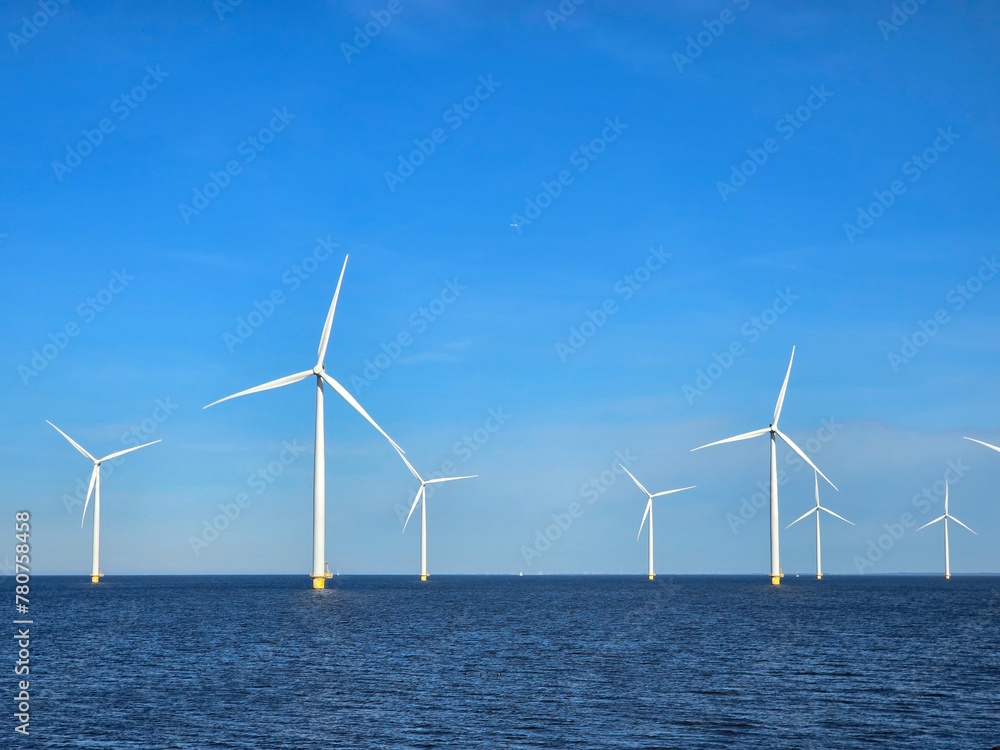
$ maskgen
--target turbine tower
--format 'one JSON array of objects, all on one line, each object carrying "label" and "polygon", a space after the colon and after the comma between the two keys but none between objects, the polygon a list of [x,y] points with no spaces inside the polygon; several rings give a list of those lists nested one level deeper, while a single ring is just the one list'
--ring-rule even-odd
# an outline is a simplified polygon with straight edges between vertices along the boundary
[{"label": "turbine tower", "polygon": [[654,564],[653,525],[652,502],[653,498],[659,497],[694,488],[694,486],[664,491],[656,493],[650,493],[629,470],[620,463],[618,464],[630,477],[641,490],[648,495],[648,499],[637,537],[637,542],[641,535],[641,531],[648,515],[649,519],[648,542],[648,580],[652,581],[655,577]]},{"label": "turbine tower", "polygon": [[420,581],[426,581],[428,577],[426,558],[426,485],[477,477],[473,475],[457,477],[446,477],[424,480],[406,458],[400,450],[400,456],[410,471],[420,483],[417,493],[403,527],[403,533],[418,502],[421,502],[421,568]]},{"label": "turbine tower", "polygon": [[948,520],[951,520],[976,535],[974,531],[948,512],[949,494],[948,483],[945,479],[946,488],[945,489],[944,513],[943,515],[925,524],[917,529],[918,531],[939,521],[944,520],[944,539],[945,561],[945,578],[950,580],[950,556],[949,545]]},{"label": "turbine tower", "polygon": [[821,548],[820,527],[820,509],[853,526],[854,523],[826,508],[820,505],[818,485],[818,473],[814,472],[816,506],[811,509],[787,526],[786,529],[804,519],[812,513],[816,513],[816,556],[817,580],[822,580]]},{"label": "turbine tower", "polygon": [[98,583],[103,575],[100,569],[99,561],[100,543],[100,468],[102,463],[147,446],[160,442],[160,439],[149,443],[115,452],[99,459],[94,457],[75,441],[52,423],[45,420],[80,452],[95,464],[91,476],[81,522],[81,528],[83,527],[90,498],[93,491],[95,503],[94,511],[91,582]]},{"label": "turbine tower", "polygon": [[347,262],[346,256],[319,343],[317,362],[312,369],[277,379],[223,398],[202,408],[206,409],[227,400],[252,393],[277,388],[298,382],[312,376],[316,378],[316,399],[313,502],[313,555],[311,576],[313,589],[325,588],[325,579],[332,576],[326,571],[325,547],[325,450],[324,427],[324,392],[323,387],[324,381],[385,437],[399,452],[403,451],[371,417],[348,391],[337,381],[326,373],[324,361],[336,307]]},{"label": "turbine tower", "polygon": [[778,491],[776,456],[776,441],[778,437],[804,460],[835,489],[837,488],[790,438],[778,429],[778,423],[787,387],[795,351],[793,346],[788,368],[778,397],[771,425],[767,428],[760,429],[718,441],[693,449],[692,452],[716,445],[748,439],[766,434],[770,435],[770,580],[773,585],[779,585],[781,574],[779,550],[779,538]]}]

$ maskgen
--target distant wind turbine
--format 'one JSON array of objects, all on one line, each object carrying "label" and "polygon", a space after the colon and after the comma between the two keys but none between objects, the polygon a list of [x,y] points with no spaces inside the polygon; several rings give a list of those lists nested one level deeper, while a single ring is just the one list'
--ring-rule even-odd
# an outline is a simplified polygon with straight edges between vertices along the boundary
[{"label": "distant wind turbine", "polygon": [[854,523],[826,508],[820,505],[818,485],[818,473],[814,471],[815,492],[816,506],[811,509],[787,526],[786,529],[804,519],[812,513],[816,513],[816,557],[817,579],[822,580],[821,549],[820,524],[820,510],[824,511],[843,521],[848,523],[853,526]]},{"label": "distant wind turbine", "polygon": [[75,441],[51,422],[46,420],[48,424],[58,431],[61,435],[81,453],[93,462],[94,464],[81,521],[81,529],[83,526],[91,494],[93,491],[95,501],[93,525],[93,539],[91,583],[98,583],[103,575],[100,569],[99,560],[100,538],[100,468],[102,463],[147,446],[160,442],[160,439],[149,443],[115,452],[99,459],[94,457]]},{"label": "distant wind turbine", "polygon": [[474,475],[455,477],[444,477],[426,480],[421,477],[400,450],[400,456],[410,471],[421,483],[403,527],[403,533],[419,501],[421,505],[421,572],[420,577],[421,581],[426,581],[428,576],[426,557],[426,485],[477,477],[479,475]]},{"label": "distant wind turbine", "polygon": [[683,488],[664,491],[656,493],[650,493],[629,470],[620,463],[619,466],[632,478],[635,483],[643,492],[647,494],[648,498],[644,513],[637,536],[637,542],[641,534],[642,529],[647,517],[649,518],[648,541],[648,580],[655,580],[654,561],[653,524],[652,502],[653,498],[659,497],[694,488],[696,486],[691,486]]},{"label": "distant wind turbine", "polygon": [[772,584],[779,585],[781,574],[779,552],[779,535],[780,531],[778,509],[778,490],[776,456],[776,438],[779,437],[835,489],[836,487],[791,439],[778,429],[778,423],[787,387],[795,351],[794,345],[788,367],[777,401],[772,422],[769,427],[742,434],[692,449],[692,452],[716,445],[743,440],[770,433],[770,579]]},{"label": "distant wind turbine", "polygon": [[948,482],[945,480],[946,487],[945,488],[944,513],[943,515],[925,524],[916,530],[920,530],[940,521],[944,520],[944,538],[945,560],[945,575],[946,579],[950,579],[950,556],[949,545],[948,520],[951,520],[975,534],[974,531],[948,512],[949,496]]},{"label": "distant wind turbine", "polygon": [[326,373],[324,361],[336,307],[347,262],[346,256],[330,308],[326,318],[319,344],[317,362],[312,369],[274,380],[215,401],[204,408],[244,395],[292,384],[312,376],[316,377],[316,407],[314,459],[313,516],[313,557],[311,577],[313,588],[320,589],[325,588],[325,579],[332,576],[326,570],[325,547],[325,456],[323,383],[325,382],[385,437],[399,452],[403,451],[371,417],[348,391],[337,381]]}]

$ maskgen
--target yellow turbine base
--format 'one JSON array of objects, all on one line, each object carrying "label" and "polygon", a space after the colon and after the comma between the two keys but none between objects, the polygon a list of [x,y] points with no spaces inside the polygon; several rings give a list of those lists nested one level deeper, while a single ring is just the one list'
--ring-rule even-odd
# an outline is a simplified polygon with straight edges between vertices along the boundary
[{"label": "yellow turbine base", "polygon": [[951,576],[949,575],[951,574],[946,574],[945,578],[947,579],[945,580],[949,580]]},{"label": "yellow turbine base", "polygon": [[312,577],[312,589],[325,589],[325,577]]},{"label": "yellow turbine base", "polygon": [[96,576],[92,575],[91,578],[91,582],[94,583],[99,583],[100,579],[100,575]]},{"label": "yellow turbine base", "polygon": [[649,574],[647,579],[651,581],[655,579],[655,574]]},{"label": "yellow turbine base", "polygon": [[817,580],[821,580],[822,578],[822,574],[817,574]]},{"label": "yellow turbine base", "polygon": [[780,585],[780,576],[777,576],[773,575],[771,576],[770,577],[770,581],[772,585]]},{"label": "yellow turbine base", "polygon": [[422,581],[426,581],[429,575],[423,574],[420,576],[420,580]]}]

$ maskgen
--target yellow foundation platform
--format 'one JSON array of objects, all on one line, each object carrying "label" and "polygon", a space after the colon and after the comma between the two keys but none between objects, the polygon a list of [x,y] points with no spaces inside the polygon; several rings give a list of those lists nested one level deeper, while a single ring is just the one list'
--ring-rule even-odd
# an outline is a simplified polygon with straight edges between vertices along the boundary
[{"label": "yellow foundation platform", "polygon": [[91,576],[91,582],[94,583],[99,583],[100,579],[100,576]]},{"label": "yellow foundation platform", "polygon": [[774,575],[770,576],[770,581],[772,585],[780,585],[780,576],[772,576]]},{"label": "yellow foundation platform", "polygon": [[421,581],[427,581],[428,576],[426,575],[421,575],[420,578]]},{"label": "yellow foundation platform", "polygon": [[820,580],[822,579],[822,574],[817,574],[817,579]]},{"label": "yellow foundation platform", "polygon": [[651,581],[655,579],[655,574],[651,574],[649,575],[648,576],[648,580],[650,580]]}]

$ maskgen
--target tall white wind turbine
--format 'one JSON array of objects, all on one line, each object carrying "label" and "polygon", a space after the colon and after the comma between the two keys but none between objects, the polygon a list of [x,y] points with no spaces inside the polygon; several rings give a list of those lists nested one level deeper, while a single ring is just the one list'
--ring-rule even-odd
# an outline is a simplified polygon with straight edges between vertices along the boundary
[{"label": "tall white wind turbine", "polygon": [[426,480],[421,477],[400,450],[400,456],[410,471],[420,483],[420,485],[403,527],[403,533],[419,501],[421,505],[421,568],[420,581],[427,581],[428,575],[426,557],[426,485],[477,477],[479,475],[474,475],[455,477],[444,477]]},{"label": "tall white wind turbine", "polygon": [[45,420],[81,453],[93,462],[94,464],[81,521],[81,528],[83,527],[90,498],[93,491],[95,503],[94,510],[91,583],[98,583],[103,575],[100,569],[99,561],[100,539],[100,468],[102,463],[147,446],[160,442],[160,440],[118,451],[99,459],[94,457],[75,441],[51,422]]},{"label": "tall white wind turbine", "polygon": [[654,565],[653,522],[652,502],[653,498],[659,497],[694,488],[694,486],[664,491],[656,493],[650,493],[629,470],[620,463],[619,466],[632,478],[635,483],[643,492],[647,494],[648,499],[637,536],[637,542],[641,534],[642,529],[647,517],[649,518],[648,541],[648,580],[654,580],[655,576]]},{"label": "tall white wind turbine", "polygon": [[776,457],[776,439],[780,438],[835,489],[836,487],[791,439],[778,429],[778,423],[787,387],[795,351],[794,345],[788,367],[777,401],[772,422],[769,427],[742,434],[692,449],[694,451],[720,444],[743,440],[768,434],[770,435],[770,577],[772,584],[779,585],[781,575],[779,551],[779,539],[778,492]]},{"label": "tall white wind turbine", "polygon": [[976,535],[974,531],[948,512],[949,496],[948,482],[945,480],[946,487],[945,489],[944,514],[922,526],[916,530],[920,530],[940,521],[944,520],[944,539],[945,561],[945,578],[950,580],[950,557],[949,544],[948,521],[951,520]]},{"label": "tall white wind turbine", "polygon": [[818,482],[818,473],[814,471],[815,491],[815,495],[816,503],[814,507],[798,518],[786,527],[786,529],[804,519],[814,512],[816,515],[816,557],[817,579],[822,580],[821,549],[820,524],[820,510],[824,511],[837,518],[848,523],[853,526],[854,523],[826,508],[820,505]]},{"label": "tall white wind turbine", "polygon": [[226,397],[207,405],[205,409],[227,400],[248,394],[289,385],[313,376],[316,380],[316,409],[314,455],[313,516],[313,556],[311,577],[313,588],[320,589],[325,588],[325,579],[332,575],[326,571],[325,546],[325,457],[323,384],[326,383],[383,435],[399,452],[403,451],[371,417],[348,391],[337,381],[326,373],[324,361],[336,307],[347,262],[346,256],[319,343],[317,362],[312,369],[277,379]]}]

